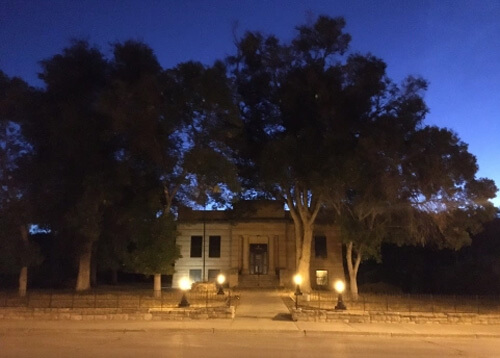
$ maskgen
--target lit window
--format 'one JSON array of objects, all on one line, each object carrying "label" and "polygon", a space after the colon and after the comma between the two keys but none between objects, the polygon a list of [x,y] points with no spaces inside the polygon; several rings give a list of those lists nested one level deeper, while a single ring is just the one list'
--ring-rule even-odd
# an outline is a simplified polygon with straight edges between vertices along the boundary
[{"label": "lit window", "polygon": [[316,270],[316,284],[319,286],[324,286],[328,285],[328,271],[326,270]]}]

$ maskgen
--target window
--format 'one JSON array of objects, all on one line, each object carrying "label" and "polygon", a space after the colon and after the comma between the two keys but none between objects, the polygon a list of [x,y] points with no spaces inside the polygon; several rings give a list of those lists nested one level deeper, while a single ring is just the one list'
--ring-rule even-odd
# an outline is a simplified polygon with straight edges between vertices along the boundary
[{"label": "window", "polygon": [[209,239],[209,257],[220,257],[221,241],[221,237],[219,236],[210,236]]},{"label": "window", "polygon": [[203,279],[201,278],[202,274],[202,270],[200,269],[190,269],[189,272],[189,277],[192,283],[193,282],[199,282]]},{"label": "window", "polygon": [[211,282],[216,282],[217,278],[218,274],[219,276],[220,270],[218,269],[209,269],[208,272],[208,281]]},{"label": "window", "polygon": [[202,236],[191,236],[191,240],[190,257],[202,257]]},{"label": "window", "polygon": [[316,270],[316,284],[319,286],[327,286],[328,284],[328,271],[326,270]]},{"label": "window", "polygon": [[318,258],[327,258],[327,254],[326,237],[324,236],[315,236],[314,240],[315,246],[315,257]]}]

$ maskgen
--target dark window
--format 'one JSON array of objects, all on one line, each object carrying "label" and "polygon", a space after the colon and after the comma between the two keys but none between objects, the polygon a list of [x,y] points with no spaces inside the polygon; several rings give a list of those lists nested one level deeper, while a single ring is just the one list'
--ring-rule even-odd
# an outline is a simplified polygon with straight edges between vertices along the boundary
[{"label": "dark window", "polygon": [[193,282],[199,282],[201,281],[202,271],[201,269],[190,269],[189,272],[189,277],[192,283]]},{"label": "dark window", "polygon": [[221,245],[221,237],[219,236],[210,236],[209,239],[209,257],[220,257]]},{"label": "dark window", "polygon": [[315,246],[315,257],[318,258],[327,258],[327,254],[326,237],[324,236],[315,236],[314,240]]},{"label": "dark window", "polygon": [[202,257],[202,236],[191,236],[191,240],[190,257]]}]

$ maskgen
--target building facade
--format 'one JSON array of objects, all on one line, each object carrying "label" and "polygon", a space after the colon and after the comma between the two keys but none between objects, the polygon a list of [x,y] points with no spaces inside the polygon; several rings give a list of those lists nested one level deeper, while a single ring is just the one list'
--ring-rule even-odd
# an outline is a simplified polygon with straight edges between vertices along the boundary
[{"label": "building facade", "polygon": [[[176,261],[172,284],[173,287],[178,287],[179,280],[184,277],[189,277],[193,282],[214,281],[219,273],[225,274],[230,287],[268,287],[291,286],[296,269],[296,253],[294,227],[290,214],[283,209],[283,204],[275,201],[246,201],[238,204],[233,210],[223,211],[194,211],[190,209],[183,209],[179,211],[177,244],[181,247],[181,257]],[[342,247],[338,229],[331,225],[316,224],[313,238],[310,271],[312,288],[331,288],[334,281],[338,279],[344,279],[344,272],[342,262]]]}]

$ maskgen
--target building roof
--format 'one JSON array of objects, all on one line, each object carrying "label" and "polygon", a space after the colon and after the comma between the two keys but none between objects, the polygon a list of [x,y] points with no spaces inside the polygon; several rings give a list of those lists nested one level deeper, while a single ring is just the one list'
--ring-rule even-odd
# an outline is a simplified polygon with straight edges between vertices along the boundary
[{"label": "building roof", "polygon": [[226,210],[222,211],[218,210],[194,210],[190,208],[180,208],[178,216],[178,222],[183,223],[209,221],[214,222],[218,221],[231,222],[268,221],[281,221],[290,220],[289,212],[285,210],[282,203],[278,201],[266,200],[249,200],[247,201],[242,201],[235,204],[233,209]]}]

